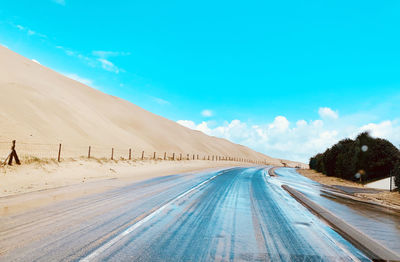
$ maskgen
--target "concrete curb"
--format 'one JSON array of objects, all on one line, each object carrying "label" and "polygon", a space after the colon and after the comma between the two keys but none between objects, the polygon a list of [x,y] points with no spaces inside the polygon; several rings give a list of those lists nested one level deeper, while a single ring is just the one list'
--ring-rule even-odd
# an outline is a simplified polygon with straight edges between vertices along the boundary
[{"label": "concrete curb", "polygon": [[340,234],[357,247],[368,255],[371,259],[375,260],[396,261],[400,261],[400,255],[390,250],[368,236],[361,232],[338,217],[332,213],[328,210],[317,204],[308,198],[298,191],[286,185],[282,185],[282,188],[288,192],[293,197],[299,202],[333,226]]},{"label": "concrete curb", "polygon": [[268,173],[271,177],[275,177],[278,176],[275,172],[275,168],[276,169],[280,167],[272,167],[268,169]]},{"label": "concrete curb", "polygon": [[[341,189],[327,185],[319,183],[323,186],[330,189],[335,190],[335,191],[320,189],[321,192],[328,194],[345,199],[351,200],[359,202],[366,204],[374,205],[379,207],[388,209],[391,211],[398,212],[400,211],[400,207],[384,204],[371,200],[362,199],[362,198],[356,195],[351,195],[343,193],[336,192],[336,191]],[[269,168],[269,172],[270,176],[278,176],[275,171],[277,169],[282,167],[274,167],[270,169]],[[299,174],[303,176],[303,175],[299,173]]]},{"label": "concrete curb", "polygon": [[329,191],[329,190],[320,189],[321,192],[335,196],[341,198],[359,202],[366,204],[368,204],[378,206],[382,208],[391,209],[392,211],[396,211],[399,212],[400,210],[400,208],[383,204],[372,201],[361,199],[359,197],[341,193]]}]

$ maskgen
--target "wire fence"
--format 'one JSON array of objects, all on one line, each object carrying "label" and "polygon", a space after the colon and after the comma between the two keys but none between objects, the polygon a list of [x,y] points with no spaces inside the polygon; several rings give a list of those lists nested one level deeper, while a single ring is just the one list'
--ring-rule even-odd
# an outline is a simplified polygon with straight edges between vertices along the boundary
[{"label": "wire fence", "polygon": [[[55,160],[59,162],[72,159],[82,158],[108,160],[129,160],[133,161],[148,160],[173,160],[177,161],[190,160],[224,161],[246,162],[251,163],[266,164],[266,161],[254,160],[239,157],[223,155],[212,155],[197,153],[171,152],[163,151],[141,150],[131,147],[118,147],[99,145],[82,146],[63,144],[26,143],[17,141],[15,149],[22,163],[28,163],[38,161]],[[5,164],[8,157],[11,151],[11,147],[12,143],[8,141],[0,141],[0,163]]]}]

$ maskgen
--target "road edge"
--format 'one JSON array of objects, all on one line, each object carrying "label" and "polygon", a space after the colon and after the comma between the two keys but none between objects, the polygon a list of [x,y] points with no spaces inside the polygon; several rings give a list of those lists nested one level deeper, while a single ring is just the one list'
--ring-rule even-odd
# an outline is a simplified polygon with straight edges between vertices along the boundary
[{"label": "road edge", "polygon": [[352,243],[357,247],[363,251],[372,259],[376,261],[400,261],[400,256],[382,245],[368,236],[358,230],[341,219],[328,210],[317,204],[313,201],[308,198],[303,194],[287,185],[282,185],[282,188],[287,191],[290,195],[307,208],[317,215],[322,218],[335,228],[342,236]]},{"label": "road edge", "polygon": [[355,201],[366,204],[377,206],[381,208],[390,209],[391,211],[398,212],[400,211],[400,207],[390,206],[385,204],[379,203],[373,201],[362,199],[360,197],[347,194],[344,193],[334,192],[327,190],[321,189],[320,191],[324,193],[328,194],[341,198],[349,200]]},{"label": "road edge", "polygon": [[[351,195],[344,193],[340,193],[327,190],[321,189],[321,192],[335,196],[344,199],[356,201],[362,203],[376,206],[380,208],[383,208],[388,209],[393,212],[400,212],[400,207],[385,204],[377,202],[372,200],[364,199],[362,197],[355,195]],[[279,176],[275,171],[276,169],[283,168],[281,167],[274,167],[269,170],[270,177],[271,176]],[[334,190],[341,190],[330,185],[323,184],[317,181],[311,179],[311,180],[320,184],[327,188]],[[307,177],[296,171],[299,174],[307,178]]]}]

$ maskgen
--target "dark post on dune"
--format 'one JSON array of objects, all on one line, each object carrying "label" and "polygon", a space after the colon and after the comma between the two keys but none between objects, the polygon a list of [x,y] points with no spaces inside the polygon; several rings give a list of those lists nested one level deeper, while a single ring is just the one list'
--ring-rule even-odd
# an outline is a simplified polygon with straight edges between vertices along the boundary
[{"label": "dark post on dune", "polygon": [[[20,165],[21,164],[15,149],[15,146],[16,140],[13,140],[12,143],[11,151],[8,157],[8,165],[12,165],[13,160],[15,159],[16,164]],[[6,160],[5,163],[7,160],[6,158]]]},{"label": "dark post on dune", "polygon": [[60,142],[58,152],[58,158],[57,159],[59,163],[60,161],[61,157],[60,159],[61,153],[61,148],[62,146]]}]

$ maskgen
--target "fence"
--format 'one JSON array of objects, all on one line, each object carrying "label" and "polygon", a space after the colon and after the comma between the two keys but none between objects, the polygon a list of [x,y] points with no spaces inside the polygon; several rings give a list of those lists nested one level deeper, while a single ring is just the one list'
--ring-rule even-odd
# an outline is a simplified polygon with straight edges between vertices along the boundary
[{"label": "fence", "polygon": [[[43,160],[55,160],[59,162],[70,159],[85,158],[89,158],[107,160],[129,160],[133,161],[148,160],[174,160],[176,161],[191,160],[224,161],[229,161],[244,162],[258,164],[267,164],[266,161],[255,160],[232,156],[220,155],[209,155],[197,153],[172,152],[148,150],[142,150],[132,147],[118,147],[99,145],[78,146],[74,145],[62,144],[27,143],[26,143],[17,141],[16,146],[16,151],[22,163],[26,163]],[[0,142],[0,163],[3,163],[10,152],[11,142]]]}]

